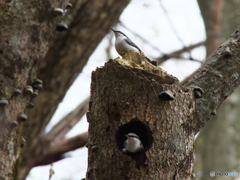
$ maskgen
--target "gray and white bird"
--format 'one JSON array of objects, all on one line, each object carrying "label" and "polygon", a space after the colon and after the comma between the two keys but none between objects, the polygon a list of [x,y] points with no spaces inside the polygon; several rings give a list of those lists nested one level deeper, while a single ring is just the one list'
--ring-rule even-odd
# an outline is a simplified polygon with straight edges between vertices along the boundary
[{"label": "gray and white bird", "polygon": [[144,55],[144,54],[141,50],[131,39],[126,36],[123,32],[115,30],[112,28],[110,29],[114,32],[116,40],[115,41],[115,48],[119,55],[123,56],[128,50],[132,50],[138,52],[139,54]]},{"label": "gray and white bird", "polygon": [[144,148],[142,143],[139,137],[139,136],[134,133],[129,133],[124,135],[128,138],[126,139],[128,140],[124,141],[123,146],[124,148],[121,150],[125,153],[129,152],[132,153],[136,153],[142,151]]}]

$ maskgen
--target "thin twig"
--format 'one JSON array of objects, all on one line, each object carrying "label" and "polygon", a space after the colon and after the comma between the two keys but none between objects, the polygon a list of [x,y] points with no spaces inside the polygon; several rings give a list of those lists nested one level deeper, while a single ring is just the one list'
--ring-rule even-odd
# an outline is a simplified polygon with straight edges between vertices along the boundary
[{"label": "thin twig", "polygon": [[170,25],[176,36],[185,48],[185,45],[183,41],[176,30],[170,18],[168,13],[161,0],[159,0],[161,6],[164,11],[165,14],[167,19],[168,19],[168,21]]},{"label": "thin twig", "polygon": [[[187,47],[182,48],[182,49],[175,51],[169,54],[164,54],[164,55],[160,57],[154,58],[158,63],[159,64],[160,64],[167,60],[171,58],[183,58],[180,55],[184,52],[185,52],[200,46],[205,45],[206,42],[204,41],[200,41],[202,42],[199,42],[195,44],[191,45]],[[201,61],[193,59],[194,58],[190,57],[189,60],[200,62],[201,62]]]},{"label": "thin twig", "polygon": [[186,51],[188,52],[190,57],[189,60],[193,60],[192,56],[190,52],[190,49],[187,49],[187,48],[182,39],[178,33],[175,27],[174,26],[172,21],[171,20],[171,19],[167,10],[164,6],[162,2],[162,0],[158,0],[160,1],[160,4],[162,8],[163,9],[167,19],[168,19],[168,21],[171,27],[179,41],[180,41],[185,49],[185,51]]},{"label": "thin twig", "polygon": [[43,137],[40,144],[42,149],[41,151],[35,151],[40,154],[36,154],[36,162],[34,166],[45,165],[58,161],[64,158],[65,158],[64,153],[83,147],[86,145],[88,137],[88,132],[87,132],[80,134],[71,138],[56,142],[51,142],[50,140],[50,146],[49,143],[49,136]]},{"label": "thin twig", "polygon": [[51,180],[52,175],[54,174],[53,163],[51,163],[51,166],[49,172],[49,180]]}]

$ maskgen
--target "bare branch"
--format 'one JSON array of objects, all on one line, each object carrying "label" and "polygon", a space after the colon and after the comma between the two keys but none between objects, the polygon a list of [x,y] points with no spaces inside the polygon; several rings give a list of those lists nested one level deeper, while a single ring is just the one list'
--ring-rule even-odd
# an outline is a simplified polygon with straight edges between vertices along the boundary
[{"label": "bare branch", "polygon": [[50,131],[47,135],[51,135],[49,136],[52,137],[52,140],[57,141],[65,137],[66,134],[78,123],[85,114],[87,112],[89,105],[88,107],[89,101],[89,97],[86,99],[80,104],[71,112],[59,121]]},{"label": "bare branch", "polygon": [[183,41],[179,35],[172,22],[166,9],[163,4],[161,0],[159,0],[161,6],[165,13],[166,17],[167,18],[170,25],[175,34],[178,39],[182,44],[185,48],[185,45]]},{"label": "bare branch", "polygon": [[[50,163],[58,161],[64,158],[63,154],[68,152],[82,147],[86,145],[88,136],[88,132],[84,132],[86,133],[83,133],[74,137],[58,142],[54,142],[49,145],[51,146],[46,146],[48,140],[44,141],[42,141],[42,147],[45,147],[44,151],[44,154],[39,155],[36,162],[35,166],[44,165],[50,164]],[[44,143],[45,141],[46,143],[46,144]]]},{"label": "bare branch", "polygon": [[[164,6],[162,2],[162,0],[160,0],[160,4],[165,13],[166,17],[167,18],[170,25],[175,34],[178,39],[182,44],[184,47],[186,52],[187,51],[189,53],[190,57],[188,60],[197,61],[195,62],[200,62],[202,61],[196,60],[193,58],[192,57],[190,51],[191,50],[187,48],[182,39],[179,35],[172,22],[170,18],[166,8]],[[179,58],[178,56],[177,58]]]},{"label": "bare branch", "polygon": [[213,53],[203,66],[203,67],[199,69],[193,77],[189,81],[185,86],[188,87],[193,87],[197,86],[201,88],[204,92],[203,97],[196,99],[196,112],[195,117],[196,125],[195,134],[199,131],[211,117],[216,114],[216,110],[220,105],[228,96],[232,94],[235,89],[240,85],[240,80],[239,76],[240,72],[240,65],[239,61],[240,53],[240,47],[239,43],[240,33],[240,27],[231,35],[227,41],[223,44]]},{"label": "bare branch", "polygon": [[[158,63],[159,64],[160,64],[167,60],[171,58],[183,58],[180,56],[183,52],[190,51],[192,49],[193,49],[200,46],[205,45],[205,41],[200,41],[202,42],[199,42],[195,44],[191,45],[187,47],[185,47],[179,50],[173,52],[169,54],[165,54],[161,57],[155,58],[155,59]],[[202,61],[196,60],[194,60],[200,62]],[[190,59],[191,61],[191,58]]]}]

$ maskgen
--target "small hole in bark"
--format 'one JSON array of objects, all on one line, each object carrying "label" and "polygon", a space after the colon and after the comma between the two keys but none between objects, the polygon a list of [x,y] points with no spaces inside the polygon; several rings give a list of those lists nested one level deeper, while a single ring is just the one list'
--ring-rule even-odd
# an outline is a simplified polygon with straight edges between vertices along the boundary
[{"label": "small hole in bark", "polygon": [[188,88],[184,88],[183,90],[185,93],[189,92],[189,89]]},{"label": "small hole in bark", "polygon": [[110,126],[107,126],[106,131],[107,132],[109,132],[110,128]]},{"label": "small hole in bark", "polygon": [[192,104],[189,104],[188,107],[190,110],[192,108]]}]

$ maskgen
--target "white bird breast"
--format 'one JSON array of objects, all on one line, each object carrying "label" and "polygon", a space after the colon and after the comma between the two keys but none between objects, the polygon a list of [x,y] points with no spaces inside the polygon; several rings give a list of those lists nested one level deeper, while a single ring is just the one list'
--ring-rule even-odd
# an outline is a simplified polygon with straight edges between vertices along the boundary
[{"label": "white bird breast", "polygon": [[123,56],[128,50],[132,50],[138,52],[140,51],[136,48],[130,45],[125,41],[126,37],[125,36],[121,36],[117,38],[116,37],[115,45],[116,51],[117,51],[119,55]]},{"label": "white bird breast", "polygon": [[139,139],[135,138],[128,138],[130,139],[126,140],[126,146],[125,150],[131,152],[135,152],[141,149],[142,148],[141,145],[141,141]]}]

